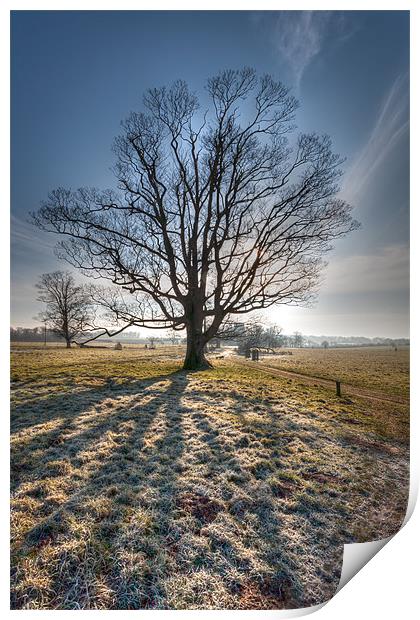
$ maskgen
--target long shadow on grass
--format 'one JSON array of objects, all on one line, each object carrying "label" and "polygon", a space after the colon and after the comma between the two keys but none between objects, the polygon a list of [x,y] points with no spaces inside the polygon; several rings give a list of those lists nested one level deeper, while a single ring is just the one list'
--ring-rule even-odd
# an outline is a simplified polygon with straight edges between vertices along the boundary
[{"label": "long shadow on grass", "polygon": [[[259,492],[257,480],[252,473],[244,471],[244,466],[235,455],[235,449],[226,446],[219,432],[205,413],[194,414],[196,427],[203,441],[207,444],[209,456],[215,470],[222,474],[227,472],[231,475],[238,476],[239,487],[250,481],[257,482],[252,491],[237,499],[232,498],[228,503],[228,509],[232,517],[241,525],[246,522],[252,524],[253,533],[248,543],[261,550],[259,559],[269,568],[255,571],[246,555],[236,552],[234,543],[220,532],[209,530],[212,550],[223,557],[224,570],[233,567],[240,572],[246,571],[252,577],[243,583],[232,582],[230,586],[233,592],[246,603],[249,597],[249,607],[258,607],[263,602],[265,606],[276,609],[298,606],[297,600],[304,593],[294,564],[287,552],[287,539],[284,533],[285,525],[281,518],[281,513],[275,505],[273,496],[266,492]],[[262,480],[263,473],[257,471],[253,473]],[[242,419],[242,413],[237,416]]]},{"label": "long shadow on grass", "polygon": [[[41,424],[52,423],[56,420],[68,422],[77,415],[96,405],[110,395],[124,395],[135,394],[145,386],[152,384],[167,377],[172,371],[161,373],[140,379],[132,378],[123,380],[119,383],[110,377],[103,377],[98,380],[103,382],[91,387],[83,387],[84,377],[81,378],[82,383],[77,383],[71,378],[69,383],[51,386],[51,391],[46,390],[44,394],[36,397],[28,396],[25,401],[19,404],[12,403],[11,412],[11,434],[17,433]],[[15,391],[18,396],[21,387]],[[37,388],[37,384],[34,384],[34,392]],[[89,371],[93,372],[90,366]]]},{"label": "long shadow on grass", "polygon": [[[236,502],[209,496],[182,480],[187,446],[184,425],[190,421],[207,450],[201,461],[209,466],[217,481],[208,487],[210,492],[227,471],[239,477],[244,473],[243,464],[235,453],[238,446],[228,446],[216,427],[214,417],[183,407],[181,401],[188,384],[188,373],[178,372],[120,386],[107,392],[96,389],[75,402],[72,412],[55,428],[42,434],[42,441],[59,441],[57,445],[39,444],[40,438],[29,439],[33,453],[19,479],[36,481],[32,494],[41,504],[38,522],[16,546],[17,554],[39,564],[45,570],[47,553],[49,586],[46,592],[24,583],[25,569],[17,569],[12,608],[19,608],[28,603],[41,608],[124,609],[161,608],[168,605],[167,580],[180,571],[190,581],[201,566],[221,582],[230,594],[229,606],[245,608],[298,606],[304,602],[304,587],[289,549],[292,543],[274,494],[259,492],[258,485],[264,485],[264,472],[258,469],[247,475],[251,483],[247,500]],[[226,516],[240,528],[245,521],[253,525],[248,544],[259,548],[256,553],[248,554],[232,541]],[[193,564],[185,549],[204,539],[210,542],[210,555],[195,558],[200,565]],[[64,485],[62,499],[49,489],[54,473]],[[95,404],[102,404],[99,412],[90,411],[84,430],[76,428]],[[237,397],[231,413],[240,417],[241,401]],[[110,407],[108,415],[102,406],[120,398],[122,404]],[[207,592],[203,591],[194,600],[200,605],[205,604]],[[277,414],[269,407],[263,407],[270,418]],[[246,576],[236,582],[232,571]],[[272,446],[273,459],[278,457],[278,447]],[[201,393],[196,389],[190,398]],[[258,562],[254,567],[249,556]],[[260,569],[260,560],[266,568]]]},{"label": "long shadow on grass", "polygon": [[[257,569],[244,565],[244,554],[238,545],[221,530],[210,528],[208,532],[213,550],[224,558],[224,570],[234,567],[240,571],[247,571],[251,578],[239,584],[231,583],[234,589],[238,584],[237,599],[248,608],[263,606],[278,609],[312,605],[327,599],[333,595],[339,579],[342,544],[337,539],[317,540],[319,511],[316,500],[311,506],[303,504],[295,506],[301,526],[294,522],[300,533],[303,544],[300,553],[304,552],[305,546],[319,559],[319,570],[324,582],[323,592],[310,591],[312,584],[305,584],[296,561],[300,552],[294,547],[299,538],[298,532],[291,530],[289,509],[282,502],[293,496],[296,489],[292,483],[281,479],[275,480],[277,474],[290,469],[294,457],[283,450],[291,439],[307,428],[303,425],[299,426],[290,420],[282,420],[278,413],[267,403],[262,407],[259,399],[249,399],[248,413],[252,412],[252,404],[258,405],[272,424],[284,426],[284,432],[280,433],[281,438],[269,444],[268,455],[248,467],[238,458],[238,453],[249,446],[251,437],[258,443],[260,438],[271,440],[273,428],[268,422],[248,422],[246,414],[242,411],[243,400],[230,391],[229,396],[235,400],[228,413],[240,422],[240,428],[247,430],[246,436],[230,442],[219,432],[217,414],[208,415],[205,411],[193,413],[197,430],[208,449],[208,458],[216,475],[227,476],[235,482],[239,497],[228,500],[228,510],[240,526],[251,524],[252,533],[248,540],[251,549],[257,549]],[[334,554],[329,558],[324,556],[326,551]],[[309,530],[314,534],[308,540]],[[330,572],[331,565],[335,569]]]},{"label": "long shadow on grass", "polygon": [[11,423],[11,487],[14,492],[22,482],[35,477],[39,479],[61,474],[58,463],[49,470],[49,464],[62,460],[74,462],[80,452],[85,451],[99,440],[104,433],[109,431],[128,417],[140,414],[142,409],[141,400],[154,385],[171,377],[174,373],[157,375],[147,379],[119,384],[107,383],[103,386],[72,393],[59,393],[41,401],[35,399],[30,405],[26,403],[12,408]]},{"label": "long shadow on grass", "polygon": [[[137,570],[128,570],[130,561],[124,553],[133,551],[134,539],[124,543],[124,531],[138,527],[139,513],[144,502],[159,514],[167,515],[173,505],[177,474],[177,463],[183,451],[181,421],[178,406],[188,380],[186,373],[178,372],[120,386],[112,392],[112,397],[129,397],[128,403],[122,402],[120,411],[101,416],[86,430],[39,459],[34,477],[41,481],[33,495],[39,500],[44,500],[41,519],[14,548],[18,555],[40,553],[48,547],[58,550],[50,568],[50,575],[53,585],[49,590],[48,603],[45,603],[45,594],[33,587],[28,593],[21,587],[19,595],[12,593],[12,608],[19,608],[30,599],[31,603],[46,608],[97,608],[104,604],[104,582],[110,594],[106,608],[135,609],[154,606],[159,592],[159,583],[150,570],[143,574],[140,589]],[[51,474],[48,467],[58,455],[65,459],[71,469],[68,473],[59,466],[57,476],[67,478],[70,496],[58,502],[48,497]],[[166,535],[167,520],[164,516],[155,526]],[[144,556],[155,553],[149,550],[145,541]],[[147,488],[152,497],[145,498],[143,490]]]}]

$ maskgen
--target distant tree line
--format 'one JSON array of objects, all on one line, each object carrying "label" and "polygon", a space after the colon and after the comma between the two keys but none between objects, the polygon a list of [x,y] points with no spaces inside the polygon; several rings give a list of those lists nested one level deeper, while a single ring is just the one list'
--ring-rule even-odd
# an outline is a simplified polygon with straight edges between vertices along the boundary
[{"label": "distant tree line", "polygon": [[[359,342],[358,338],[349,338],[331,337],[327,340],[323,338],[312,339],[297,332],[291,335],[283,334],[278,326],[265,327],[259,324],[258,329],[252,329],[248,331],[244,328],[243,335],[223,342],[227,344],[239,347],[243,353],[245,346],[263,348],[322,348],[373,346],[408,346],[411,341],[406,338],[391,339],[387,338],[362,338]],[[15,342],[43,342],[45,338],[45,330],[44,326],[30,328],[17,326],[10,328],[10,341]],[[123,332],[112,339],[128,343],[150,343],[150,339],[144,336],[140,336],[137,331]],[[163,338],[153,338],[154,344],[185,344],[187,340],[179,335],[168,332]],[[51,330],[47,329],[46,336],[47,342],[63,342],[64,338],[57,335]]]},{"label": "distant tree line", "polygon": [[376,337],[372,338],[352,336],[347,337],[343,336],[313,336],[304,336],[304,346],[309,347],[335,348],[350,347],[377,346],[406,346],[410,344],[410,340],[407,338],[396,338],[396,339],[380,337]]},{"label": "distant tree line", "polygon": [[47,329],[46,334],[45,333],[45,328],[43,327],[25,328],[27,327],[10,327],[10,340],[14,342],[40,342],[44,341],[46,335],[48,342],[62,342],[63,338],[59,337],[51,330]]}]

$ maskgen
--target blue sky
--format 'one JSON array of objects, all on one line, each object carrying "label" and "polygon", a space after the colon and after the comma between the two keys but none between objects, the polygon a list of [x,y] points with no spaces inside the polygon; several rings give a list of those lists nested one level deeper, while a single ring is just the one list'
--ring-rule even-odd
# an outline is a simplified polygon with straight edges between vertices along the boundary
[{"label": "blue sky", "polygon": [[111,145],[121,120],[133,109],[139,108],[143,91],[183,77],[199,94],[207,78],[223,68],[253,67],[260,73],[269,73],[291,87],[302,104],[296,121],[300,129],[331,134],[335,149],[346,158],[341,195],[355,205],[355,215],[363,227],[337,244],[330,258],[317,304],[311,309],[281,307],[270,312],[267,318],[282,325],[286,332],[399,337],[408,335],[409,118],[409,12],[384,11],[172,12],[85,11],[36,12],[17,11],[12,17],[12,325],[34,325],[33,317],[41,309],[35,300],[34,283],[40,273],[67,266],[58,262],[53,253],[55,238],[40,233],[27,222],[27,216],[54,187],[114,186]]}]

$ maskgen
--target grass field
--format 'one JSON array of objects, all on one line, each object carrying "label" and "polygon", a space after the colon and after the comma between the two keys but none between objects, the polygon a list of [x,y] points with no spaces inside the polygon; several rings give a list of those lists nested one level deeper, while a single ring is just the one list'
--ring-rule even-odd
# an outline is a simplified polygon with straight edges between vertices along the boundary
[{"label": "grass field", "polygon": [[335,380],[337,379],[355,386],[391,394],[408,397],[409,391],[409,347],[401,347],[396,351],[391,347],[380,347],[341,348],[319,349],[293,349],[291,354],[278,357],[266,356],[263,360],[265,364],[278,368],[320,378]]},{"label": "grass field", "polygon": [[[20,345],[12,346],[12,609],[189,609],[193,608],[276,609],[313,605],[332,597],[340,578],[343,543],[383,538],[397,531],[405,514],[408,489],[408,407],[392,402],[375,403],[359,398],[338,398],[331,390],[294,379],[271,376],[239,364],[233,356],[214,360],[215,370],[197,373],[179,372],[181,350],[171,347],[149,351],[128,347],[120,351],[105,349],[65,349]],[[407,358],[363,350],[342,352],[341,368],[353,382],[361,380],[358,368],[375,377],[378,368],[387,369],[387,380],[380,389],[406,394]],[[303,359],[303,353],[277,363],[300,363],[299,372],[309,371],[311,364],[326,377],[334,363],[335,351],[316,351],[325,357]]]}]

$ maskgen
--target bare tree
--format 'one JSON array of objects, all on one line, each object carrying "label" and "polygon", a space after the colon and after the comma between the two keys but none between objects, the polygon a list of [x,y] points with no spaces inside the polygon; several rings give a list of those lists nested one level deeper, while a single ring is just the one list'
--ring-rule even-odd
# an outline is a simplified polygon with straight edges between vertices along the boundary
[{"label": "bare tree", "polygon": [[[358,227],[350,214],[350,205],[337,198],[341,159],[332,152],[331,139],[311,133],[295,136],[294,116],[298,103],[285,86],[266,75],[258,80],[253,69],[225,70],[207,81],[206,100],[209,108],[201,115],[197,97],[189,91],[185,82],[177,81],[169,88],[150,89],[144,97],[144,111],[131,113],[114,145],[118,191],[83,188],[73,192],[62,188],[52,191],[33,218],[38,227],[61,235],[60,255],[87,275],[106,279],[129,292],[133,301],[126,324],[157,328],[186,329],[187,347],[183,368],[194,369],[209,366],[204,354],[206,343],[222,329],[225,319],[278,304],[306,304],[314,297],[325,252],[331,248],[331,242]],[[293,138],[293,146],[289,145],[288,135]]]},{"label": "bare tree", "polygon": [[69,349],[74,338],[92,329],[92,310],[87,293],[83,286],[77,285],[71,273],[60,271],[42,274],[36,286],[39,292],[37,300],[45,303],[47,308],[38,316],[55,334],[63,338]]},{"label": "bare tree", "polygon": [[273,350],[277,348],[282,346],[283,341],[282,336],[282,328],[276,325],[272,325],[265,329],[265,341],[267,348]]},{"label": "bare tree", "polygon": [[254,348],[260,348],[265,346],[265,331],[263,326],[257,322],[251,322],[251,323],[244,325],[242,332],[237,338],[238,344],[238,353],[243,354],[247,357],[250,357],[251,349]]},{"label": "bare tree", "polygon": [[154,336],[150,336],[149,338],[148,336],[149,347],[150,349],[154,349],[156,348],[155,344],[156,342],[156,338]]},{"label": "bare tree", "polygon": [[283,341],[281,334],[282,330],[279,326],[273,325],[265,327],[258,321],[251,321],[242,325],[242,331],[238,333],[236,339],[238,343],[238,353],[242,354],[242,353],[249,357],[252,348],[264,349],[268,351],[274,352],[274,349],[281,346]]},{"label": "bare tree", "polygon": [[176,331],[172,330],[168,330],[168,332],[166,334],[166,339],[174,346],[180,343],[181,337]]},{"label": "bare tree", "polygon": [[302,334],[298,331],[295,331],[293,335],[293,346],[296,348],[302,348],[303,344],[303,338]]}]

